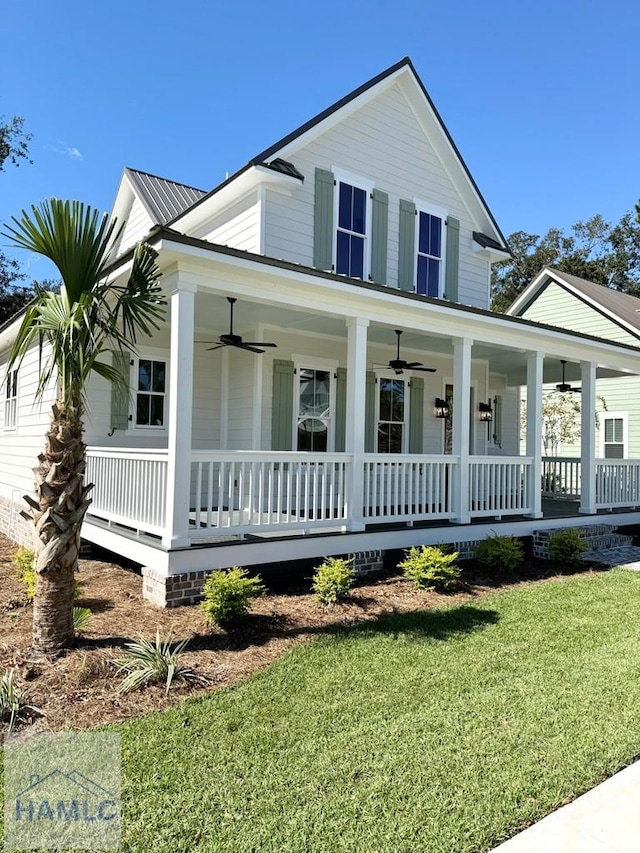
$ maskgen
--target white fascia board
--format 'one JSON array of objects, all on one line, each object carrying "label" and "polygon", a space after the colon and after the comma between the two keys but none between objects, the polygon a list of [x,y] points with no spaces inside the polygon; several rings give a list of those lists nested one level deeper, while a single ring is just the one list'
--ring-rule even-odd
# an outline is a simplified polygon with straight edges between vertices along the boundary
[{"label": "white fascia board", "polygon": [[474,241],[474,245],[472,250],[474,254],[488,259],[490,263],[493,263],[511,258],[510,252],[503,251],[488,247],[483,247]]},{"label": "white fascia board", "polygon": [[261,165],[254,165],[240,174],[233,180],[212,195],[185,212],[170,225],[174,229],[189,234],[256,189],[263,187],[286,193],[290,193],[301,184],[300,179]]},{"label": "white fascia board", "polygon": [[546,267],[537,274],[537,275],[525,288],[511,305],[504,313],[510,316],[517,316],[522,306],[529,302],[533,295],[535,295],[546,278],[551,278],[551,274]]},{"label": "white fascia board", "polygon": [[637,349],[609,342],[590,339],[581,335],[522,321],[515,322],[500,314],[478,314],[457,309],[445,302],[420,304],[401,295],[394,289],[383,290],[363,289],[331,279],[317,277],[302,270],[293,270],[216,251],[178,243],[165,238],[160,245],[163,251],[175,252],[180,268],[180,278],[193,283],[200,289],[226,294],[231,290],[237,296],[275,305],[299,308],[308,312],[316,311],[336,317],[359,317],[384,326],[397,326],[448,338],[470,338],[479,343],[499,345],[520,352],[540,350],[551,356],[574,361],[590,360],[601,366],[636,375],[640,370]]}]

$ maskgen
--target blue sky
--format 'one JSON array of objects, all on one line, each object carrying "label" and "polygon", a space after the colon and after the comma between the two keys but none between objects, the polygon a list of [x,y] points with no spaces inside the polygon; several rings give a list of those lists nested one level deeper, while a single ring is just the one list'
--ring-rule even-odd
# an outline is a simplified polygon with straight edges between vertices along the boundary
[{"label": "blue sky", "polygon": [[[0,222],[46,197],[79,198],[102,209],[110,209],[124,165],[208,189],[280,137],[405,55],[409,54],[505,235],[520,229],[541,234],[553,225],[565,228],[598,212],[614,222],[640,198],[639,85],[640,6],[632,0],[537,0],[531,3],[412,0],[325,0],[321,3],[287,2],[187,2],[24,0],[3,5],[0,116],[22,115],[33,138],[31,149],[34,164],[0,173]],[[37,279],[43,271],[33,259],[20,258]]]}]

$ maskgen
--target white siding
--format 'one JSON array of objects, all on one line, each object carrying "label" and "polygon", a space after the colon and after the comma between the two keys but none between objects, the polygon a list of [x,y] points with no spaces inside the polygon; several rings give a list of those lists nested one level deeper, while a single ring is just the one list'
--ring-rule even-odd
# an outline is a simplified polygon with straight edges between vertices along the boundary
[{"label": "white siding", "polygon": [[222,214],[207,222],[195,231],[194,235],[215,243],[251,252],[259,252],[259,208],[255,192],[230,207]]},{"label": "white siding", "polygon": [[118,253],[121,254],[136,243],[146,236],[154,223],[139,198],[134,197],[131,208],[126,218],[126,224],[119,244]]},{"label": "white siding", "polygon": [[253,397],[255,360],[258,356],[246,351],[230,348],[229,357],[229,393],[228,416],[228,450],[252,450],[253,426]]},{"label": "white siding", "polygon": [[388,286],[397,287],[399,200],[418,198],[444,209],[460,221],[459,299],[461,303],[488,308],[488,261],[473,252],[472,231],[476,228],[457,190],[425,135],[412,110],[398,86],[392,86],[339,124],[328,130],[289,158],[305,177],[304,184],[290,197],[267,191],[265,249],[267,255],[312,266],[313,254],[314,168],[342,169],[372,181],[389,196]]}]

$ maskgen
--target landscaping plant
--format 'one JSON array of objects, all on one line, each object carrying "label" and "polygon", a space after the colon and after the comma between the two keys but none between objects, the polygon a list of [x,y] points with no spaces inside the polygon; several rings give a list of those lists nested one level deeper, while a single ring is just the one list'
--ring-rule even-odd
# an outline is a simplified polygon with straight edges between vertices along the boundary
[{"label": "landscaping plant", "polygon": [[333,605],[345,599],[348,595],[355,579],[355,574],[350,561],[343,558],[327,557],[322,564],[315,569],[312,584],[313,589],[318,599],[324,604]]},{"label": "landscaping plant", "polygon": [[522,564],[524,559],[523,545],[521,541],[511,536],[494,535],[488,537],[477,544],[474,550],[474,557],[479,567],[493,577],[507,577],[513,575]]},{"label": "landscaping plant", "polygon": [[585,543],[581,540],[578,528],[566,528],[557,531],[550,536],[548,546],[549,559],[554,563],[560,566],[574,567],[580,563],[580,556],[586,549]]},{"label": "landscaping plant", "polygon": [[126,644],[127,652],[119,659],[115,661],[119,673],[126,673],[120,688],[120,692],[127,692],[134,689],[138,689],[152,683],[165,683],[165,696],[169,691],[175,677],[184,680],[195,680],[196,676],[191,670],[179,667],[179,656],[188,643],[188,638],[171,647],[171,637],[162,640],[157,630],[155,642],[142,638],[136,642]]},{"label": "landscaping plant", "polygon": [[203,590],[204,599],[201,604],[202,609],[211,625],[225,627],[241,619],[245,616],[253,599],[260,596],[263,592],[260,576],[250,576],[246,570],[235,566],[228,570],[215,570],[206,579]]},{"label": "landscaping plant", "polygon": [[91,619],[92,614],[90,609],[85,607],[80,607],[74,606],[73,611],[73,619],[74,631],[76,635],[83,633]]},{"label": "landscaping plant", "polygon": [[38,709],[27,702],[26,692],[17,685],[14,676],[14,670],[10,669],[3,672],[0,676],[0,720],[9,723],[8,729],[11,731],[16,721],[21,719],[30,712],[34,713],[38,713]]},{"label": "landscaping plant", "polygon": [[398,568],[402,569],[404,577],[414,582],[417,587],[424,589],[433,589],[439,591],[450,591],[458,587],[461,570],[454,564],[459,555],[458,552],[446,553],[439,546],[421,546],[420,548],[412,547],[406,554],[406,559],[398,564]]},{"label": "landscaping plant", "polygon": [[19,546],[12,556],[12,563],[16,568],[18,573],[18,577],[24,586],[27,597],[30,601],[34,598],[35,594],[36,576],[34,564],[34,551],[23,546]]}]

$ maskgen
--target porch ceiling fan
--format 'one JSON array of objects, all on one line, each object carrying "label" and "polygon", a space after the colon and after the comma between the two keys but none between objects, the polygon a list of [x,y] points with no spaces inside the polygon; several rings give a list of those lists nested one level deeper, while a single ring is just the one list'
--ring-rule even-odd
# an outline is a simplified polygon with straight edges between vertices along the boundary
[{"label": "porch ceiling fan", "polygon": [[557,391],[563,393],[570,392],[577,393],[581,393],[582,389],[577,387],[573,387],[565,381],[565,370],[566,360],[562,359],[561,361],[562,369],[562,381],[555,386]]},{"label": "porch ceiling fan", "polygon": [[215,343],[215,346],[209,347],[207,351],[214,351],[223,347],[231,346],[259,354],[263,353],[265,348],[277,347],[277,344],[270,342],[250,342],[244,341],[241,335],[234,334],[233,329],[233,317],[234,305],[238,299],[232,297],[227,297],[230,307],[230,321],[229,332],[221,334],[217,342],[207,341],[197,341],[201,344]]},{"label": "porch ceiling fan", "polygon": [[404,370],[409,370],[433,373],[436,372],[436,368],[431,368],[423,366],[423,364],[419,362],[408,362],[405,360],[400,358],[400,339],[403,332],[400,330],[396,329],[395,333],[397,337],[397,353],[395,359],[391,359],[388,363],[388,368],[394,371],[397,375],[401,375]]}]

